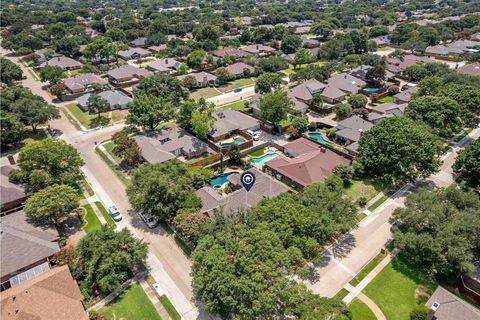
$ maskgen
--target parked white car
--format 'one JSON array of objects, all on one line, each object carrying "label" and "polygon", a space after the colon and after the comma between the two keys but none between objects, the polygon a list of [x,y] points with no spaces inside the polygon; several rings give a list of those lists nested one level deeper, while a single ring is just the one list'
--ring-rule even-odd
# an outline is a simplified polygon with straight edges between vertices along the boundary
[{"label": "parked white car", "polygon": [[250,130],[246,130],[247,134],[249,134],[252,138],[254,141],[258,141],[260,138],[260,137],[259,133],[249,129]]}]

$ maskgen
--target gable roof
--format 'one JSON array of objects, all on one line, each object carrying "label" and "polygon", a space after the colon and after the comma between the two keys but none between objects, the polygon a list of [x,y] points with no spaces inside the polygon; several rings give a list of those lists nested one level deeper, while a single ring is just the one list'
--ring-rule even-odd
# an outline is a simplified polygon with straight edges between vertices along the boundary
[{"label": "gable roof", "polygon": [[122,50],[118,51],[118,55],[128,60],[136,53],[141,56],[146,56],[151,54],[151,52],[145,49],[137,47],[133,48],[129,48],[125,50]]},{"label": "gable roof", "polygon": [[269,161],[265,165],[267,166],[300,185],[305,186],[315,182],[321,182],[333,174],[333,170],[337,165],[342,164],[348,165],[351,161],[344,157],[326,148],[319,146],[317,150],[299,155],[298,157],[290,158],[282,155]]},{"label": "gable roof", "polygon": [[12,202],[18,201],[26,198],[26,194],[25,189],[21,186],[13,183],[9,181],[9,175],[12,170],[19,168],[16,166],[2,166],[0,169],[0,195],[1,193],[0,201],[1,207]]},{"label": "gable roof", "polygon": [[314,78],[306,81],[296,86],[290,90],[293,96],[304,101],[310,101],[315,93],[321,93],[322,89],[323,89],[327,86]]},{"label": "gable roof", "polygon": [[0,218],[0,240],[1,252],[0,271],[2,277],[42,260],[55,254],[60,251],[57,241],[59,236],[57,230],[52,226],[44,226],[36,225],[27,218],[23,211],[17,211]]},{"label": "gable roof", "polygon": [[148,77],[151,73],[148,71],[144,69],[136,67],[127,64],[111,70],[106,75],[114,79],[135,78],[141,78]]},{"label": "gable roof", "polygon": [[288,191],[288,187],[255,168],[252,168],[247,171],[254,173],[256,179],[255,183],[248,193],[238,182],[239,178],[239,174],[234,174],[228,177],[233,183],[241,188],[225,196],[220,195],[219,193],[210,186],[206,186],[196,191],[197,196],[202,200],[202,212],[211,213],[216,209],[221,210],[227,214],[233,213],[238,210],[254,206],[264,198],[271,198]]},{"label": "gable roof", "polygon": [[209,132],[209,136],[220,136],[231,132],[235,130],[243,130],[248,129],[260,124],[260,121],[257,119],[235,110],[229,109],[225,109],[227,110],[217,111],[212,114],[216,120],[212,128]]},{"label": "gable roof", "polygon": [[248,69],[250,73],[254,73],[255,72],[255,68],[243,62],[236,62],[226,67],[227,71],[235,75],[238,75],[243,74],[244,70],[247,69]]},{"label": "gable roof", "polygon": [[65,265],[56,268],[16,287],[7,290],[0,293],[1,318],[7,320],[7,319],[24,320],[48,320],[52,319],[73,320],[84,320],[89,319],[82,304],[83,297],[67,266]]},{"label": "gable roof", "polygon": [[285,150],[291,151],[297,154],[304,154],[309,153],[315,151],[319,149],[319,145],[316,143],[309,140],[305,138],[302,137],[288,143],[283,146]]},{"label": "gable roof", "polygon": [[412,94],[418,92],[420,87],[416,86],[415,87],[411,87],[394,95],[393,97],[397,100],[403,102],[409,102]]},{"label": "gable roof", "polygon": [[[447,290],[440,286],[439,285],[425,305],[430,309],[430,312],[433,312],[434,319],[439,320],[452,320],[456,319],[469,320],[476,320],[480,319],[480,310],[469,304]],[[436,304],[434,307],[434,302]]]},{"label": "gable roof", "polygon": [[[126,94],[121,91],[117,90],[107,90],[99,93],[97,93],[100,97],[107,101],[108,103],[111,107],[116,106],[122,106],[126,105],[133,100]],[[93,93],[87,93],[77,98],[77,103],[81,106],[82,106],[86,107],[87,105],[88,100],[92,94]]]},{"label": "gable roof", "polygon": [[362,133],[367,131],[374,126],[372,123],[363,119],[357,115],[355,115],[348,118],[338,122],[337,127],[342,128],[334,133],[338,136],[342,137],[351,141],[358,141]]},{"label": "gable roof", "polygon": [[97,75],[92,73],[85,73],[83,74],[79,74],[68,78],[64,80],[64,83],[67,88],[71,90],[82,89],[89,85],[96,83],[100,85],[108,84],[106,83],[108,82]]},{"label": "gable roof", "polygon": [[361,79],[346,73],[340,73],[330,77],[327,81],[328,85],[339,89],[347,93],[352,94],[358,93],[360,89],[366,86],[366,82]]}]

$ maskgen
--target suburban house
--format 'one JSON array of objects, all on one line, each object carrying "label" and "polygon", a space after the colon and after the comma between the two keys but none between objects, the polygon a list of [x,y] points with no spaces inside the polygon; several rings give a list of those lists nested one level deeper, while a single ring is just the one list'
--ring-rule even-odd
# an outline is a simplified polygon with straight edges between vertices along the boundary
[{"label": "suburban house", "polygon": [[71,94],[75,94],[82,93],[86,91],[93,90],[95,86],[104,89],[108,88],[108,82],[97,75],[93,73],[86,73],[82,74],[79,74],[68,78],[63,81],[64,85]]},{"label": "suburban house", "polygon": [[78,61],[68,57],[62,56],[58,56],[52,58],[45,62],[40,64],[39,67],[41,68],[47,66],[58,67],[64,70],[74,70],[79,69],[82,67],[82,63]]},{"label": "suburban house", "polygon": [[457,72],[461,74],[469,75],[473,75],[480,76],[480,63],[470,63],[472,64],[467,64],[463,66],[456,69]]},{"label": "suburban house", "polygon": [[274,54],[276,51],[276,49],[272,47],[261,44],[253,44],[243,47],[242,48],[242,49],[250,54],[258,56],[268,56]]},{"label": "suburban house", "polygon": [[133,47],[144,47],[148,46],[147,42],[147,38],[145,37],[141,37],[137,38],[128,42],[129,45]]},{"label": "suburban house", "polygon": [[406,103],[402,104],[390,103],[384,103],[370,109],[371,112],[368,115],[368,121],[369,121],[375,124],[386,118],[394,116],[403,116],[407,105]]},{"label": "suburban house", "polygon": [[151,51],[138,47],[136,48],[129,48],[125,50],[122,50],[118,51],[117,55],[121,58],[125,60],[134,60],[149,56],[151,55]]},{"label": "suburban house", "polygon": [[462,60],[462,56],[469,53],[475,53],[480,51],[473,48],[480,45],[480,42],[467,40],[458,40],[447,44],[441,44],[433,46],[430,46],[425,49],[425,54],[430,57],[431,56],[436,57],[441,59],[444,58],[458,60]]},{"label": "suburban house", "polygon": [[255,68],[243,62],[236,62],[226,67],[227,71],[232,74],[237,78],[241,77],[248,76],[255,73]]},{"label": "suburban house", "polygon": [[249,56],[250,54],[244,50],[232,47],[224,47],[213,52],[213,56],[217,57],[222,58],[226,56],[231,56],[235,58],[241,58]]},{"label": "suburban house", "polygon": [[411,99],[411,95],[417,92],[418,92],[419,88],[418,86],[411,86],[405,90],[400,92],[393,96],[394,100],[395,103],[400,104],[408,103]]},{"label": "suburban house", "polygon": [[466,320],[476,320],[480,319],[480,310],[471,305],[452,293],[440,286],[438,286],[425,305],[429,310],[426,320],[455,320],[459,319]]},{"label": "suburban house", "polygon": [[10,172],[19,168],[14,165],[8,165],[0,167],[0,195],[1,193],[0,202],[0,212],[5,212],[17,208],[22,207],[27,198],[27,195],[24,188],[21,186],[13,183],[9,181],[9,176]]},{"label": "suburban house", "polygon": [[300,138],[284,145],[284,152],[286,156],[282,155],[265,163],[265,171],[280,180],[295,188],[303,189],[307,185],[317,182],[321,182],[333,174],[333,169],[338,165],[342,164],[346,165],[350,164],[350,160],[343,156],[304,138]]},{"label": "suburban house", "polygon": [[163,58],[158,60],[157,60],[147,65],[147,69],[149,69],[155,72],[161,73],[165,73],[170,74],[176,72],[176,71],[180,66],[181,64],[182,63],[172,58]]},{"label": "suburban house", "polygon": [[266,174],[255,168],[252,168],[247,171],[254,174],[256,178],[255,183],[248,193],[244,188],[240,181],[240,174],[236,173],[228,175],[228,182],[234,191],[226,195],[221,195],[211,186],[205,186],[195,192],[201,200],[202,204],[201,212],[209,215],[212,217],[217,213],[231,214],[243,209],[249,208],[254,206],[264,198],[272,198],[277,196],[282,193],[289,191],[288,187]]},{"label": "suburban house", "polygon": [[477,263],[476,269],[472,272],[464,274],[460,277],[460,279],[458,287],[460,291],[464,294],[468,296],[478,303],[480,303],[480,265]]},{"label": "suburban house", "polygon": [[1,276],[1,291],[11,287],[15,287],[28,280],[50,269],[50,259],[60,251],[58,243],[59,236],[58,232],[54,226],[42,226],[33,224],[22,210],[1,217],[0,220],[1,231],[0,236],[0,242],[1,250],[0,254]]},{"label": "suburban house", "polygon": [[382,35],[369,39],[374,42],[375,42],[378,47],[390,46],[391,45],[391,41],[388,36],[389,35]]},{"label": "suburban house", "polygon": [[229,137],[233,134],[238,133],[241,129],[242,131],[249,130],[256,131],[260,129],[261,124],[260,120],[257,119],[238,111],[230,109],[219,111],[214,112],[213,115],[216,121],[215,122],[212,129],[208,132],[208,138],[213,141],[216,142]]},{"label": "suburban house", "polygon": [[320,41],[317,40],[313,38],[302,37],[302,46],[304,47],[308,47],[313,48],[311,47],[316,47],[320,46]]},{"label": "suburban house", "polygon": [[22,319],[49,320],[53,319],[72,320],[87,320],[88,316],[82,303],[83,297],[77,284],[73,278],[67,265],[64,265],[45,272],[32,279],[0,293],[0,314],[2,319]]},{"label": "suburban house", "polygon": [[387,58],[385,62],[386,66],[386,70],[387,70],[399,76],[408,67],[417,63],[430,63],[434,62],[434,61],[426,57],[411,55],[413,54],[408,54],[400,57],[393,57]]},{"label": "suburban house", "polygon": [[110,70],[107,74],[109,81],[113,84],[121,87],[125,87],[133,85],[137,83],[142,79],[148,77],[151,73],[144,69],[132,66],[127,64],[114,69]]},{"label": "suburban house", "polygon": [[[310,79],[296,86],[289,91],[289,95],[295,98],[293,101],[295,105],[295,109],[301,112],[305,113],[308,106],[312,101],[312,99],[315,94],[319,94],[325,102],[332,104],[338,103],[344,100],[346,96],[345,92],[331,85],[327,85],[315,79]],[[301,102],[300,104],[294,100],[297,100]]]},{"label": "suburban house", "polygon": [[165,44],[160,44],[162,45],[157,45],[149,46],[147,49],[151,51],[153,53],[158,53],[163,50],[166,50],[167,49],[167,45]]},{"label": "suburban house", "polygon": [[335,133],[336,139],[347,142],[355,142],[359,141],[360,137],[361,137],[362,133],[367,131],[374,126],[372,123],[363,119],[359,115],[355,115],[338,122],[336,127],[337,131]]},{"label": "suburban house", "polygon": [[363,80],[346,73],[339,73],[327,79],[326,83],[327,82],[329,86],[336,88],[341,90],[347,94],[356,94],[368,84]]},{"label": "suburban house", "polygon": [[[105,90],[97,94],[102,98],[109,104],[111,109],[127,109],[129,104],[133,99],[123,92],[118,90]],[[88,110],[87,106],[88,100],[93,93],[87,93],[77,98],[77,102],[79,106],[82,110],[86,111]]]},{"label": "suburban house", "polygon": [[178,157],[182,157],[188,159],[200,156],[207,152],[207,144],[180,128],[176,127],[175,128],[163,130],[153,133],[147,133],[133,137],[141,149],[141,153],[144,160],[150,163],[161,163]]},{"label": "suburban house", "polygon": [[217,81],[217,77],[214,75],[207,72],[199,72],[197,73],[192,73],[184,75],[178,76],[176,77],[180,80],[184,80],[187,77],[193,77],[197,82],[197,86],[200,87],[205,87],[211,85],[216,85]]}]

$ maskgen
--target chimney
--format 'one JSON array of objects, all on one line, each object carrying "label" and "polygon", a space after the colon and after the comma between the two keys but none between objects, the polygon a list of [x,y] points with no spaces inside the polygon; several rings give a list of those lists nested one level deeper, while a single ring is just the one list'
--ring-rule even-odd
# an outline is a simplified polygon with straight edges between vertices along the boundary
[{"label": "chimney", "polygon": [[8,155],[7,157],[10,164],[13,165],[16,163],[14,158],[13,155]]},{"label": "chimney", "polygon": [[321,153],[326,153],[326,148],[325,147],[321,147],[320,149]]},{"label": "chimney", "polygon": [[347,75],[345,73],[344,78],[345,79],[347,79]]},{"label": "chimney", "polygon": [[60,61],[60,57],[61,56],[57,57],[57,61]]},{"label": "chimney", "polygon": [[436,301],[434,301],[434,302],[429,309],[429,311],[426,320],[431,320],[435,318],[435,314],[438,309],[440,305],[440,303]]},{"label": "chimney", "polygon": [[362,135],[364,131],[364,130],[360,128],[359,130],[358,128],[358,131],[360,134],[361,137]]},{"label": "chimney", "polygon": [[259,50],[259,45],[257,43],[256,48],[256,50]]},{"label": "chimney", "polygon": [[165,64],[168,64],[168,58],[165,59]]}]

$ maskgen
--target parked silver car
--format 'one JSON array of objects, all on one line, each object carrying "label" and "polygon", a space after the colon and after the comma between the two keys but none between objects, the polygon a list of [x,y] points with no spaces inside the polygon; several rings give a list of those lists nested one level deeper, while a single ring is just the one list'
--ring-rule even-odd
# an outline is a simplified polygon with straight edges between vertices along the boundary
[{"label": "parked silver car", "polygon": [[155,228],[159,223],[158,221],[148,214],[147,213],[139,212],[139,214],[144,222],[145,222],[147,226],[151,229]]},{"label": "parked silver car", "polygon": [[122,217],[118,209],[114,206],[110,206],[109,208],[108,206],[108,212],[110,216],[111,216],[114,221],[118,222],[122,220]]}]

